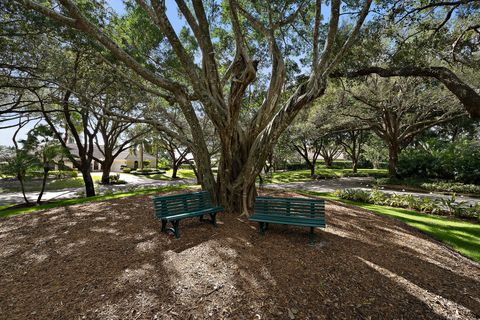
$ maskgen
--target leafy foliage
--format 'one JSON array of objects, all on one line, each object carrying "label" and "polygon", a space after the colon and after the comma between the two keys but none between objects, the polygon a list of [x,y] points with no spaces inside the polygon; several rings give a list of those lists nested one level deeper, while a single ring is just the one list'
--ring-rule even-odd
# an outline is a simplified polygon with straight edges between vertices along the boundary
[{"label": "leafy foliage", "polygon": [[477,141],[461,140],[457,142],[449,143],[435,142],[426,148],[410,149],[405,150],[399,159],[398,168],[399,175],[403,177],[418,177],[444,179],[452,179],[459,182],[475,184],[480,184],[480,147]]},{"label": "leafy foliage", "polygon": [[370,190],[354,189],[344,189],[335,191],[335,196],[336,196],[342,199],[378,205],[384,205],[394,207],[398,207],[411,209],[426,213],[435,214],[440,214],[453,215],[462,218],[471,218],[480,219],[480,203],[477,202],[475,206],[470,206],[465,202],[458,202],[455,194],[450,198],[434,199],[427,197],[416,197],[409,194],[405,195],[397,194],[389,194],[382,192],[377,189]]}]

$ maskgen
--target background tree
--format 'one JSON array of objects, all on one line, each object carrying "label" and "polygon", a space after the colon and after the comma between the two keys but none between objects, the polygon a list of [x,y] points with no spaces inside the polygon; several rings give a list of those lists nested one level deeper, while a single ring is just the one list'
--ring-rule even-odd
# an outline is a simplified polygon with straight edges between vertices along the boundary
[{"label": "background tree", "polygon": [[342,146],[344,151],[349,157],[352,162],[352,172],[357,173],[358,163],[362,154],[363,148],[366,141],[367,133],[365,129],[356,129],[353,127],[337,134],[339,135],[338,141]]},{"label": "background tree", "polygon": [[441,123],[447,122],[462,115],[464,111],[459,106],[451,103],[452,97],[432,83],[426,83],[415,78],[398,78],[384,79],[374,76],[367,79],[353,89],[347,90],[349,99],[344,99],[344,103],[354,105],[347,108],[346,113],[367,125],[387,145],[389,154],[389,173],[393,176],[397,175],[398,154],[412,142],[415,137],[426,129]]},{"label": "background tree", "polygon": [[47,182],[49,171],[54,167],[56,160],[59,160],[66,152],[56,138],[53,131],[47,125],[39,125],[29,131],[26,139],[23,143],[25,149],[30,156],[36,157],[39,165],[43,170],[43,175],[41,189],[35,203],[40,204]]},{"label": "background tree", "polygon": [[322,132],[316,127],[314,122],[308,120],[312,119],[306,111],[295,120],[294,124],[285,131],[285,135],[290,140],[289,143],[294,151],[295,151],[302,157],[305,162],[307,167],[310,171],[312,178],[315,174],[315,167],[317,160],[320,155],[324,140],[322,137]]}]

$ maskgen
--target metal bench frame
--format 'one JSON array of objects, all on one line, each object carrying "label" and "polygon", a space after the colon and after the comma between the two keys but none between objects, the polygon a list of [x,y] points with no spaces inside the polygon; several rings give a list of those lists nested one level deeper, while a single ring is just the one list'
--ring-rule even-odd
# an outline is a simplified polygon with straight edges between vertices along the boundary
[{"label": "metal bench frame", "polygon": [[[167,196],[154,196],[153,201],[154,209],[156,217],[161,220],[162,225],[161,232],[172,232],[176,238],[180,238],[180,231],[179,224],[181,220],[193,217],[199,217],[200,221],[206,221],[211,223],[216,227],[216,213],[224,211],[223,207],[217,206],[213,206],[210,195],[207,191],[202,191],[198,192]],[[204,215],[209,215],[211,219],[204,219]],[[169,222],[171,223],[172,227],[166,228]]]},{"label": "metal bench frame", "polygon": [[270,223],[310,227],[310,242],[313,243],[315,238],[314,231],[316,227],[325,228],[325,201],[321,199],[287,198],[263,197],[256,197],[254,213],[248,220],[258,222],[260,234],[264,235]]}]

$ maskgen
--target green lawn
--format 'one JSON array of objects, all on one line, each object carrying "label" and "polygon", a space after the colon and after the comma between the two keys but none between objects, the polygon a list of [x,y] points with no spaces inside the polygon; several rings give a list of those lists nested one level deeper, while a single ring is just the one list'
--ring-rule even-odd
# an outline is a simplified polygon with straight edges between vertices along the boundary
[{"label": "green lawn", "polygon": [[[46,190],[53,191],[51,190],[56,190],[68,188],[79,188],[84,187],[83,177],[76,177],[74,178],[69,178],[49,180],[47,181]],[[26,192],[39,192],[41,187],[41,180],[33,180],[35,181],[30,180],[25,183],[25,188]],[[11,187],[0,187],[0,193],[17,192],[21,191],[20,187],[15,185]],[[95,183],[97,183],[101,180],[101,176],[93,175],[92,178]]]},{"label": "green lawn", "polygon": [[[196,177],[193,170],[189,169],[179,169],[177,172],[177,177],[181,179],[192,179],[196,178]],[[165,174],[146,175],[147,178],[158,180],[172,180],[171,176],[172,176],[173,170],[169,170],[164,173]]]},{"label": "green lawn", "polygon": [[133,191],[113,194],[107,195],[103,195],[85,198],[79,198],[60,200],[39,205],[40,206],[24,207],[19,207],[8,209],[14,205],[8,205],[0,206],[0,217],[6,217],[14,215],[37,211],[53,208],[85,203],[96,201],[120,198],[137,195],[141,195],[150,194],[180,190],[190,188],[196,188],[196,186],[180,185],[176,185],[174,186],[169,186],[154,188],[144,189]]},{"label": "green lawn", "polygon": [[[282,183],[299,182],[310,181],[312,180],[310,176],[310,170],[295,170],[297,171],[274,172],[271,177],[264,177],[264,183],[275,183],[273,184]],[[352,174],[352,169],[326,168],[323,164],[316,167],[315,174],[333,178],[338,178],[348,174]],[[383,176],[387,175],[387,169],[358,169],[358,174],[367,176]]]},{"label": "green lawn", "polygon": [[400,220],[428,234],[434,238],[443,242],[450,246],[457,251],[470,258],[480,262],[480,224],[465,221],[441,216],[429,215],[406,209],[369,204],[341,199],[330,194],[314,192],[297,191],[300,193],[318,196],[327,199],[334,200],[357,206],[371,211],[378,214],[392,217]]}]

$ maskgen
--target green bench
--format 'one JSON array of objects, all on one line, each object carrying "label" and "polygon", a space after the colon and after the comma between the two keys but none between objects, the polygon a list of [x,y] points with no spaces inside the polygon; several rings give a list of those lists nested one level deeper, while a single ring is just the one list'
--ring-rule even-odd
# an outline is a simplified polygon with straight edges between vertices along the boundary
[{"label": "green bench", "polygon": [[[162,222],[162,232],[172,231],[176,238],[180,237],[179,223],[182,219],[194,217],[200,217],[200,221],[204,221],[203,215],[210,215],[210,222],[216,227],[216,214],[225,210],[221,207],[216,207],[212,205],[210,194],[206,191],[197,192],[177,195],[165,196],[155,196],[153,200],[155,215]],[[169,221],[172,225],[172,228],[166,228]]]},{"label": "green bench", "polygon": [[249,219],[250,221],[259,222],[260,233],[264,234],[268,227],[269,223],[310,227],[310,241],[314,242],[314,230],[316,227],[325,228],[325,204],[324,200],[318,199],[286,198],[263,197],[256,197],[254,213]]}]

